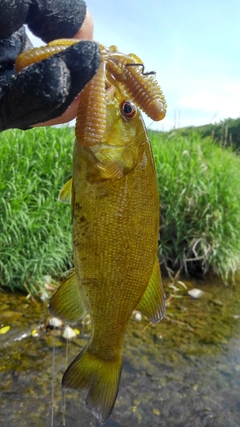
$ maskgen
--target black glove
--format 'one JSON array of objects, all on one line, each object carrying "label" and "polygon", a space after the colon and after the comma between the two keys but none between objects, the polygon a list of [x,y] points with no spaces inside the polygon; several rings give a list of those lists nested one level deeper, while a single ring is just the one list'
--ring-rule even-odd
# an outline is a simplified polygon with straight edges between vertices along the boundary
[{"label": "black glove", "polygon": [[15,71],[14,62],[19,53],[29,49],[31,44],[22,25],[26,22],[32,32],[46,42],[58,38],[70,38],[78,32],[85,18],[86,12],[85,3],[81,0],[0,0],[0,130],[12,128],[28,129],[31,125],[57,117],[61,115],[96,72],[99,66],[100,54],[97,43],[88,41],[82,41],[51,57],[38,63],[31,65],[16,75]]}]

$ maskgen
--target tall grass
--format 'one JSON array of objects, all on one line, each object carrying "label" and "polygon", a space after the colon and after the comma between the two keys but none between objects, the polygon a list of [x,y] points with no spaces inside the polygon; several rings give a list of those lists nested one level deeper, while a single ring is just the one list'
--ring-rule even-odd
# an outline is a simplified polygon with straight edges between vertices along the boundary
[{"label": "tall grass", "polygon": [[159,250],[161,262],[172,269],[188,270],[197,267],[206,273],[210,268],[216,273],[226,279],[239,268],[240,262],[240,158],[229,149],[223,149],[215,144],[209,139],[201,139],[196,133],[184,138],[173,132],[170,136],[154,133],[150,135],[155,159],[160,193],[161,217],[161,225],[160,230],[161,240]]},{"label": "tall grass", "polygon": [[71,237],[70,210],[69,206],[58,203],[57,198],[59,190],[65,181],[71,176],[72,152],[72,146],[75,134],[69,132],[68,128],[56,129],[39,128],[26,132],[11,130],[0,134],[0,285],[21,289],[28,288],[32,294],[37,294],[42,285],[44,275],[56,275],[61,273],[71,261]]},{"label": "tall grass", "polygon": [[[207,272],[210,268],[225,279],[239,268],[240,260],[240,158],[229,149],[223,149],[210,141],[195,134],[184,137],[174,132],[170,135],[155,133],[150,134],[156,166],[160,193],[161,217],[159,254],[162,263],[169,269],[190,271],[197,267],[203,272]],[[67,128],[56,129],[39,128],[26,132],[11,130],[0,134],[0,286],[7,286],[13,289],[29,289],[32,294],[38,294],[43,284],[43,275],[57,276],[71,265],[72,253],[70,213],[70,207],[57,201],[59,189],[71,177],[72,151],[74,133]]]}]

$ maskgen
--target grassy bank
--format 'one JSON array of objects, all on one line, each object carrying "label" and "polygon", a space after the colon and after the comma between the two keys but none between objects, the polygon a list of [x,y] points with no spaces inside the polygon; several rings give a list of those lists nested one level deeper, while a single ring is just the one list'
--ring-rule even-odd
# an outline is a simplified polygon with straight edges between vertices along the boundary
[{"label": "grassy bank", "polygon": [[240,152],[240,118],[233,119],[229,118],[214,124],[208,124],[196,127],[192,126],[183,128],[176,129],[178,134],[186,137],[190,136],[193,132],[197,132],[201,137],[201,138],[210,137],[213,141],[221,146],[225,147],[229,146],[233,147],[234,151]]},{"label": "grassy bank", "polygon": [[[169,135],[153,133],[151,138],[156,165],[161,201],[161,241],[159,249],[161,263],[172,270],[201,271],[206,272],[209,268],[225,278],[239,267],[240,249],[240,158],[229,149],[224,150],[210,141],[193,134],[185,137],[173,133]],[[38,293],[44,282],[43,275],[57,276],[66,270],[71,264],[71,240],[70,207],[57,202],[57,196],[60,188],[71,176],[72,149],[74,134],[66,128],[56,129],[40,129],[24,132],[12,130],[0,134],[0,285],[12,288],[28,289],[34,294]]]},{"label": "grassy bank", "polygon": [[159,134],[154,133],[151,138],[155,158],[161,202],[161,241],[159,250],[161,262],[175,271],[179,269],[192,272],[197,271],[207,272],[210,268],[225,279],[239,268],[240,260],[240,158],[233,153],[231,149],[223,149],[215,144],[209,139],[201,139],[197,133],[185,137],[173,132],[169,135]]},{"label": "grassy bank", "polygon": [[70,208],[64,204],[56,202],[59,190],[63,184],[71,175],[71,149],[74,137],[70,135],[68,129],[49,129],[39,128],[26,132],[11,130],[0,134],[0,285],[7,286],[13,289],[17,288],[24,289],[28,288],[33,294],[37,294],[43,283],[43,275],[56,275],[64,271],[71,260],[71,237]]}]

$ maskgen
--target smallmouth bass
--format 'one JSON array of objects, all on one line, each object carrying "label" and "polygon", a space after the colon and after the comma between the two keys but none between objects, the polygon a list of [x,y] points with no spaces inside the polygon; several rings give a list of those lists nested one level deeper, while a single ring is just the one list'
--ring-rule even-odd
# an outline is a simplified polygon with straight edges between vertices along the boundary
[{"label": "smallmouth bass", "polygon": [[101,423],[105,423],[111,413],[117,396],[122,364],[122,347],[125,331],[133,310],[140,310],[154,324],[162,319],[165,309],[165,299],[158,260],[159,202],[156,174],[150,145],[143,120],[137,107],[125,98],[125,94],[111,86],[105,91],[105,67],[103,62],[97,74],[83,90],[79,106],[76,130],[77,138],[75,144],[73,158],[73,179],[63,187],[59,197],[65,202],[72,197],[73,237],[74,262],[75,270],[52,297],[49,308],[52,314],[72,323],[82,317],[84,313],[90,312],[92,324],[92,332],[87,346],[72,362],[63,376],[63,387],[83,391],[89,408]]},{"label": "smallmouth bass", "polygon": [[[144,72],[144,63],[134,54],[124,55],[114,45],[109,48],[99,45],[101,51],[102,61],[98,72],[82,91],[77,115],[76,138],[73,159],[73,178],[63,188],[60,193],[60,201],[72,201],[74,263],[75,269],[52,297],[49,307],[51,313],[69,323],[75,322],[87,312],[91,312],[92,332],[87,346],[72,362],[63,376],[63,387],[83,391],[89,408],[101,423],[105,422],[111,413],[117,396],[122,364],[122,347],[125,331],[133,310],[137,309],[147,316],[151,322],[158,323],[165,313],[165,299],[157,254],[159,226],[159,205],[157,181],[151,149],[144,123],[137,107],[141,108],[152,120],[161,120],[166,115],[166,102],[160,87],[154,77],[154,72]],[[17,72],[34,62],[44,59],[79,41],[66,39],[53,41],[44,47],[25,52],[17,57],[16,68]]]}]

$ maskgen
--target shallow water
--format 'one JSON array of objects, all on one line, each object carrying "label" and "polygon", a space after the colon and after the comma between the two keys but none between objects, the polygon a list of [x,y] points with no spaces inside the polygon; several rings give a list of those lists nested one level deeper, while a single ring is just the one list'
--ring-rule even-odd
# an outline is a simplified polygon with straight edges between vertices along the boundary
[{"label": "shallow water", "polygon": [[[144,317],[140,322],[133,317],[128,328],[124,344],[123,368],[118,397],[111,417],[105,425],[109,427],[131,427],[135,426],[148,427],[240,427],[240,284],[233,287],[226,287],[218,280],[207,285],[202,282],[185,282],[189,289],[195,287],[202,289],[206,292],[202,298],[193,300],[181,286],[176,298],[171,299],[165,319],[159,325],[151,326]],[[66,342],[58,331],[51,332],[44,327],[48,315],[46,304],[34,304],[23,295],[0,293],[1,305],[0,326],[10,326],[10,331],[0,336],[0,425],[15,427],[51,427],[51,408],[52,348],[55,344],[55,368],[54,427],[63,427],[63,410],[61,386],[61,378],[66,366]],[[66,397],[66,427],[96,427],[100,425],[86,408],[81,394],[76,392],[67,392]],[[89,324],[78,324],[81,333],[75,340],[69,343],[69,363],[87,342],[89,331]],[[166,289],[169,295],[168,283]]]}]

